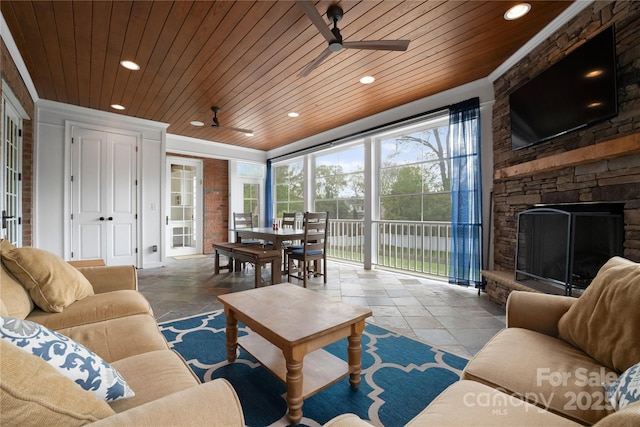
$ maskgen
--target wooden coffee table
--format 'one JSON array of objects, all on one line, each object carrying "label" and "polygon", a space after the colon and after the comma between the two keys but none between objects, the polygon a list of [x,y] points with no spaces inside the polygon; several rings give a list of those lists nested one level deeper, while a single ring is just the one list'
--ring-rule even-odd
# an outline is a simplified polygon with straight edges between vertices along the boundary
[{"label": "wooden coffee table", "polygon": [[[226,317],[226,337],[227,358],[230,363],[236,360],[238,344],[287,386],[288,417],[292,423],[298,424],[302,417],[303,400],[348,375],[351,386],[356,389],[360,384],[361,362],[361,335],[365,326],[365,318],[373,314],[369,308],[350,305],[293,284],[285,283],[223,295],[218,297],[224,306]],[[348,363],[321,348],[346,337],[348,341],[347,351]],[[255,332],[238,338],[238,320]]]}]

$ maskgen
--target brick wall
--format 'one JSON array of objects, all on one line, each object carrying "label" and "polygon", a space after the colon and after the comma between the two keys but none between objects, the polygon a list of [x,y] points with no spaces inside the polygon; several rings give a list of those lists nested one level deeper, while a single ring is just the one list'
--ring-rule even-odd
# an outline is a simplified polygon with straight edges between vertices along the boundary
[{"label": "brick wall", "polygon": [[204,205],[203,238],[203,249],[204,253],[213,253],[212,243],[218,242],[228,241],[229,219],[229,199],[228,160],[208,159],[203,159],[203,179],[204,183],[203,188]]},{"label": "brick wall", "polygon": [[[25,120],[23,123],[23,153],[22,176],[22,193],[23,197],[22,216],[22,225],[23,229],[22,242],[22,246],[32,246],[33,202],[33,148],[34,144],[33,131],[33,120]],[[26,86],[19,73],[15,64],[8,51],[4,41],[0,41],[0,74],[2,78],[8,85],[13,93],[19,101],[22,107],[32,119],[34,116],[34,104]],[[2,134],[2,123],[0,123],[0,134]]]},{"label": "brick wall", "polygon": [[[595,144],[640,132],[640,2],[621,1],[615,2],[598,1],[589,6],[498,79],[494,82],[495,100],[493,118],[494,170]],[[616,117],[583,130],[572,132],[540,145],[516,151],[511,150],[508,95],[515,89],[545,69],[564,55],[613,23],[616,27],[616,50],[618,62],[618,91],[619,113]],[[640,154],[630,154],[617,158],[509,179],[494,180],[494,262],[496,270],[513,270],[516,240],[517,214],[535,204],[548,204],[582,202],[625,202],[625,257],[640,262]]]}]

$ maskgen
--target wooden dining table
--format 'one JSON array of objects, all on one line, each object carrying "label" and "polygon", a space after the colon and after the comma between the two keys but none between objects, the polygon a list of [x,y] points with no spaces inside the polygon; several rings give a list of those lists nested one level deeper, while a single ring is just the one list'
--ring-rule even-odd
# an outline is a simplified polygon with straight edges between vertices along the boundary
[{"label": "wooden dining table", "polygon": [[[257,239],[272,243],[275,248],[282,248],[283,242],[301,240],[304,236],[304,229],[280,228],[276,230],[271,227],[254,227],[250,228],[245,228],[231,229],[231,231],[236,233],[237,238],[236,242],[242,242],[242,239]],[[282,265],[282,249],[280,253],[279,265]]]}]

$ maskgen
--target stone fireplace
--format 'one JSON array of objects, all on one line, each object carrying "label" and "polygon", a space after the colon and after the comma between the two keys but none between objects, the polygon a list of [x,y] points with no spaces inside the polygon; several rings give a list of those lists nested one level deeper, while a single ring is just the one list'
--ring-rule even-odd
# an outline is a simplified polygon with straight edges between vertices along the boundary
[{"label": "stone fireplace", "polygon": [[[494,82],[495,100],[493,112],[493,141],[494,163],[493,198],[493,242],[492,265],[483,275],[487,281],[486,292],[493,301],[504,304],[509,293],[514,289],[535,291],[515,280],[516,242],[518,214],[537,205],[556,205],[578,203],[619,203],[622,210],[624,233],[623,256],[640,263],[640,83],[640,32],[636,30],[640,25],[640,2],[609,2],[594,2]],[[516,151],[511,150],[509,107],[509,94],[571,50],[612,23],[616,24],[616,49],[618,64],[618,91],[619,113],[613,118],[585,129],[571,132],[540,145]]]}]

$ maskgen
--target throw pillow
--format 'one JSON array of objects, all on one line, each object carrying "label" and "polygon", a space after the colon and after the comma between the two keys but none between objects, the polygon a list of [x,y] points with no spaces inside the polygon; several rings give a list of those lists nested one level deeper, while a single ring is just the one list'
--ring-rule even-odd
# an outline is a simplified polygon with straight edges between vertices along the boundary
[{"label": "throw pillow", "polygon": [[22,319],[7,317],[0,317],[0,337],[26,352],[42,358],[52,366],[61,374],[69,378],[85,390],[93,392],[98,397],[106,401],[111,401],[136,395],[117,371],[101,358],[82,345],[65,336],[36,323]]},{"label": "throw pillow", "polygon": [[2,259],[5,266],[20,282],[29,292],[35,304],[44,311],[51,312],[62,312],[64,308],[77,300],[93,294],[93,289],[90,283],[80,272],[65,261],[53,253],[35,248],[26,247],[22,248],[15,248],[2,252]]},{"label": "throw pillow", "polygon": [[640,401],[640,362],[623,373],[613,384],[605,386],[606,394],[607,399],[615,410],[621,410],[632,403]]},{"label": "throw pillow", "polygon": [[68,427],[81,426],[116,414],[108,403],[98,398],[91,392],[86,391],[67,378],[61,375],[51,366],[39,357],[27,354],[7,341],[0,339],[0,370],[2,377],[0,384],[0,418],[4,426],[63,426]]},{"label": "throw pillow", "polygon": [[601,268],[592,282],[585,291],[559,320],[558,325],[559,337],[582,350],[603,365],[623,373],[640,360],[640,309],[640,264],[620,257],[613,257]]}]

